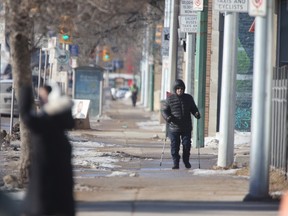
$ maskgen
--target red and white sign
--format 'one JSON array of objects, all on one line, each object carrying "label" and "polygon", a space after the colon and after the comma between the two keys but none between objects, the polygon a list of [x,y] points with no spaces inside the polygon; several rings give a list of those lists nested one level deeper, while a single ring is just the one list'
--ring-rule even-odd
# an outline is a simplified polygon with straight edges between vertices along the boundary
[{"label": "red and white sign", "polygon": [[252,16],[266,16],[267,12],[267,0],[250,0],[249,3],[249,15]]},{"label": "red and white sign", "polygon": [[203,11],[203,0],[193,0],[193,7],[192,7],[194,11]]}]

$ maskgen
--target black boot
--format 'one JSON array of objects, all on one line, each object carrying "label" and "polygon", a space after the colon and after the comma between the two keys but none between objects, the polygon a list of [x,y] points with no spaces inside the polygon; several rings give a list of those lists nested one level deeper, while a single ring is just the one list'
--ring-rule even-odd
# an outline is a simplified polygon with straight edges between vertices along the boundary
[{"label": "black boot", "polygon": [[178,164],[173,164],[175,165],[171,168],[174,169],[179,169],[179,162]]},{"label": "black boot", "polygon": [[191,168],[191,165],[189,161],[190,154],[186,154],[188,153],[184,154],[183,155],[183,162],[186,168],[189,169]]},{"label": "black boot", "polygon": [[180,157],[175,159],[174,157],[173,161],[174,167],[173,165],[172,169],[179,169],[179,165]]},{"label": "black boot", "polygon": [[187,162],[184,162],[186,168],[189,169],[191,168],[191,165],[189,161],[185,161]]}]

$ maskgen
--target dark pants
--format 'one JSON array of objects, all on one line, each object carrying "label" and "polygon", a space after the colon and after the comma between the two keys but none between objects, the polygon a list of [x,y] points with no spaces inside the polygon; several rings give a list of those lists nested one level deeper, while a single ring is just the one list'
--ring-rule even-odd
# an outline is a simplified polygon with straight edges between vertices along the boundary
[{"label": "dark pants", "polygon": [[170,132],[169,130],[169,138],[171,142],[171,155],[173,159],[174,165],[178,165],[179,163],[180,157],[179,153],[180,147],[181,140],[182,141],[183,151],[182,158],[184,163],[190,162],[189,161],[191,145],[191,131],[183,132]]},{"label": "dark pants", "polygon": [[132,104],[135,108],[137,99],[137,94],[132,94],[132,98],[131,96],[132,100]]}]

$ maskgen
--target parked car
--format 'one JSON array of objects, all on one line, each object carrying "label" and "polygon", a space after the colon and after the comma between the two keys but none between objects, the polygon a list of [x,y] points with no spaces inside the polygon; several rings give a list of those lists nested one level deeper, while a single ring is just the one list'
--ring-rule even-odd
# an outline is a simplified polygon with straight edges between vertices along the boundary
[{"label": "parked car", "polygon": [[[12,96],[12,92],[13,80],[9,79],[11,80],[0,80],[0,114],[3,115],[9,115],[11,114]],[[15,96],[14,99],[14,115],[19,115],[17,102]]]}]

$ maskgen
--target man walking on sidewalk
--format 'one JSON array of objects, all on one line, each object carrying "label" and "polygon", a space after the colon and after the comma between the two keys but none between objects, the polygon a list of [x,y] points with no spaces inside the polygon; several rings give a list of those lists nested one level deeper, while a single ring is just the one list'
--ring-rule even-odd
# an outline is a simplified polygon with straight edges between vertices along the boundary
[{"label": "man walking on sidewalk", "polygon": [[180,157],[179,153],[180,147],[180,143],[182,140],[183,150],[182,158],[186,168],[191,168],[191,165],[189,161],[191,145],[191,134],[192,128],[191,113],[196,117],[194,118],[200,119],[200,114],[192,96],[183,92],[185,92],[185,84],[181,79],[177,79],[174,84],[174,94],[171,94],[166,100],[161,111],[162,111],[162,115],[168,124],[168,135],[171,142],[171,153],[173,160],[174,165],[171,169],[179,169],[179,165]]}]

